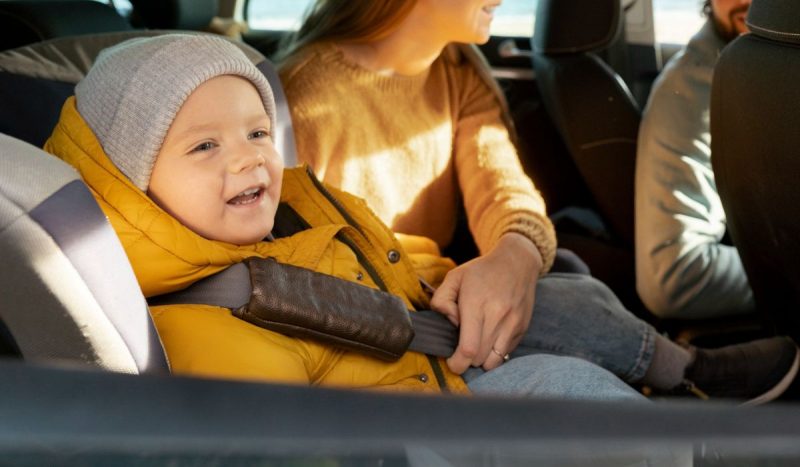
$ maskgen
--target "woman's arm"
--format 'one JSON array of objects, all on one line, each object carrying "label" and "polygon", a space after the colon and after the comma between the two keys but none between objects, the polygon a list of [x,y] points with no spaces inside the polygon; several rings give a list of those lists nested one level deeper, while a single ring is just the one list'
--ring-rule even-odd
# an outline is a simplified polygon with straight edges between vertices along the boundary
[{"label": "woman's arm", "polygon": [[461,373],[471,365],[491,369],[503,363],[502,356],[514,349],[530,323],[533,308],[536,279],[548,270],[554,258],[556,243],[554,229],[546,215],[544,202],[530,180],[524,173],[508,130],[503,123],[500,106],[494,94],[472,68],[463,67],[462,92],[459,104],[454,146],[455,162],[459,184],[471,229],[482,256],[451,271],[434,296],[432,306],[461,326],[461,340],[455,354],[447,362],[453,371]]}]

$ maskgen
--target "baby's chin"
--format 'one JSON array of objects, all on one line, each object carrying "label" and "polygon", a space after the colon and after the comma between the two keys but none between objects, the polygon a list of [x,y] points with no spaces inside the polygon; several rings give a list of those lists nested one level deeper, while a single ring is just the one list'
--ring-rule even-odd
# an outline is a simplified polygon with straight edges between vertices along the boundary
[{"label": "baby's chin", "polygon": [[241,246],[252,245],[265,240],[269,237],[271,231],[267,231],[263,234],[259,234],[252,236],[245,236],[237,238],[231,239],[234,241],[227,241],[230,243]]},{"label": "baby's chin", "polygon": [[252,245],[267,239],[271,233],[272,225],[270,225],[269,228],[259,229],[252,232],[241,232],[221,233],[217,235],[210,235],[206,237],[212,240],[228,243],[240,246]]}]

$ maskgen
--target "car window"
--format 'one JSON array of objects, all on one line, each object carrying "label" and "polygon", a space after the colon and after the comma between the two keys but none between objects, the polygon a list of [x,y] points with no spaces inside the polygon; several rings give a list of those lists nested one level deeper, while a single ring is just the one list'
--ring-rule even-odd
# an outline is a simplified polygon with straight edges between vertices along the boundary
[{"label": "car window", "polygon": [[313,2],[313,0],[251,0],[246,2],[246,16],[249,27],[253,29],[274,30],[295,30],[299,28],[303,15],[306,10]]},{"label": "car window", "polygon": [[[274,30],[296,30],[299,26],[304,13],[313,0],[248,0],[246,15],[249,26],[253,29]],[[534,14],[538,0],[505,0],[495,12],[495,19],[492,25],[492,35],[527,37],[532,34],[534,25]]]},{"label": "car window", "polygon": [[492,23],[492,34],[498,36],[521,37],[529,37],[533,34],[534,26],[535,12],[538,0],[504,0],[500,7],[495,11],[495,18]]},{"label": "car window", "polygon": [[706,18],[702,13],[702,0],[653,0],[655,37],[657,42],[661,43],[684,44],[700,29]]}]

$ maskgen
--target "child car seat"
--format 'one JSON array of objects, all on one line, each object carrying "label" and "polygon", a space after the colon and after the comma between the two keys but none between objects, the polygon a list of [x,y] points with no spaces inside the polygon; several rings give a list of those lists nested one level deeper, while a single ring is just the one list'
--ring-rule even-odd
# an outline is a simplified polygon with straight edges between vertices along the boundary
[{"label": "child car seat", "polygon": [[37,1],[23,0],[0,1],[0,30],[4,32],[0,37],[0,51],[58,37],[129,30],[133,28],[111,5],[93,0],[41,0]]}]

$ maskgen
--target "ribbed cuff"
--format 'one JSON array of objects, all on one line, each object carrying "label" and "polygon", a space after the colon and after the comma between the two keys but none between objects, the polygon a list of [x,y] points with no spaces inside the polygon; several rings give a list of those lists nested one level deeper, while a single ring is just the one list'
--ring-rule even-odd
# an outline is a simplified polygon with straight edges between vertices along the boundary
[{"label": "ribbed cuff", "polygon": [[533,218],[517,218],[507,223],[498,225],[493,234],[493,245],[497,243],[502,235],[508,233],[515,233],[523,235],[532,241],[540,253],[543,262],[543,266],[539,276],[542,276],[550,270],[554,262],[557,244],[554,228],[549,219],[545,217],[535,217]]}]

